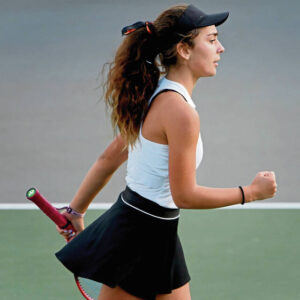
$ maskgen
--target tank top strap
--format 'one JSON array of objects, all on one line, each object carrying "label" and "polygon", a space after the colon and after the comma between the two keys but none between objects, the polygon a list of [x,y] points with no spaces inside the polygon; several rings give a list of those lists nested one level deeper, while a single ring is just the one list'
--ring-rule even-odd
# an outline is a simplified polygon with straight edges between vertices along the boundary
[{"label": "tank top strap", "polygon": [[167,91],[173,91],[178,93],[194,108],[196,108],[196,106],[188,92],[185,87],[181,84],[177,82],[169,80],[165,77],[163,77],[159,82],[157,87],[153,94],[149,100],[148,105],[150,106],[155,98],[160,94]]}]

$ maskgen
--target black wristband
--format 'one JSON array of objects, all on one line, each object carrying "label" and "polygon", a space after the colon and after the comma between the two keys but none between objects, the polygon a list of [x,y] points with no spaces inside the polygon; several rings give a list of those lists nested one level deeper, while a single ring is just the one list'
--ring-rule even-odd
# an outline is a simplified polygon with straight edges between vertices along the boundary
[{"label": "black wristband", "polygon": [[243,189],[240,185],[239,187],[242,193],[242,199],[243,197],[241,204],[244,205],[245,203],[245,197]]}]

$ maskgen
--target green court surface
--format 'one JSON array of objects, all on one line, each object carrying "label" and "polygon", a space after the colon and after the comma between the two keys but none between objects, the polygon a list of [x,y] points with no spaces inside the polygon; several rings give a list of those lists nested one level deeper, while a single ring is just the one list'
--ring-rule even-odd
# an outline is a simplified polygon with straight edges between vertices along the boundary
[{"label": "green court surface", "polygon": [[[179,229],[180,235],[191,276],[191,291],[193,300],[300,300],[300,210],[209,210],[193,211],[182,211]],[[54,253],[64,245],[63,239],[56,233],[54,225],[39,211],[24,211],[2,210],[0,214],[1,225],[0,234],[0,300],[51,300],[83,299],[77,290],[71,274],[56,260]],[[103,211],[89,211],[86,217],[86,225],[95,219]]]}]

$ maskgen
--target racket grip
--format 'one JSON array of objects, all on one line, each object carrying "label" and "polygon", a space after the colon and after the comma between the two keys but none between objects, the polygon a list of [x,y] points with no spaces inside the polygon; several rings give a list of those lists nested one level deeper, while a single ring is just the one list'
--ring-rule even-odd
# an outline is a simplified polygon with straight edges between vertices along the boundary
[{"label": "racket grip", "polygon": [[28,190],[26,194],[26,198],[36,204],[52,221],[62,229],[71,230],[74,232],[76,232],[72,225],[70,221],[55,208],[36,188],[32,188]]}]

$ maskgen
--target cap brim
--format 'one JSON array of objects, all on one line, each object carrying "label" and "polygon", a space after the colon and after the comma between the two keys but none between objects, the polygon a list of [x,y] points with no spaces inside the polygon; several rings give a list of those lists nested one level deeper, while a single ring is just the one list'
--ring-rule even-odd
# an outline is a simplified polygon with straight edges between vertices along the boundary
[{"label": "cap brim", "polygon": [[199,27],[211,26],[212,25],[218,26],[224,23],[227,19],[229,15],[229,12],[223,12],[221,13],[206,15],[202,18],[199,21]]}]

